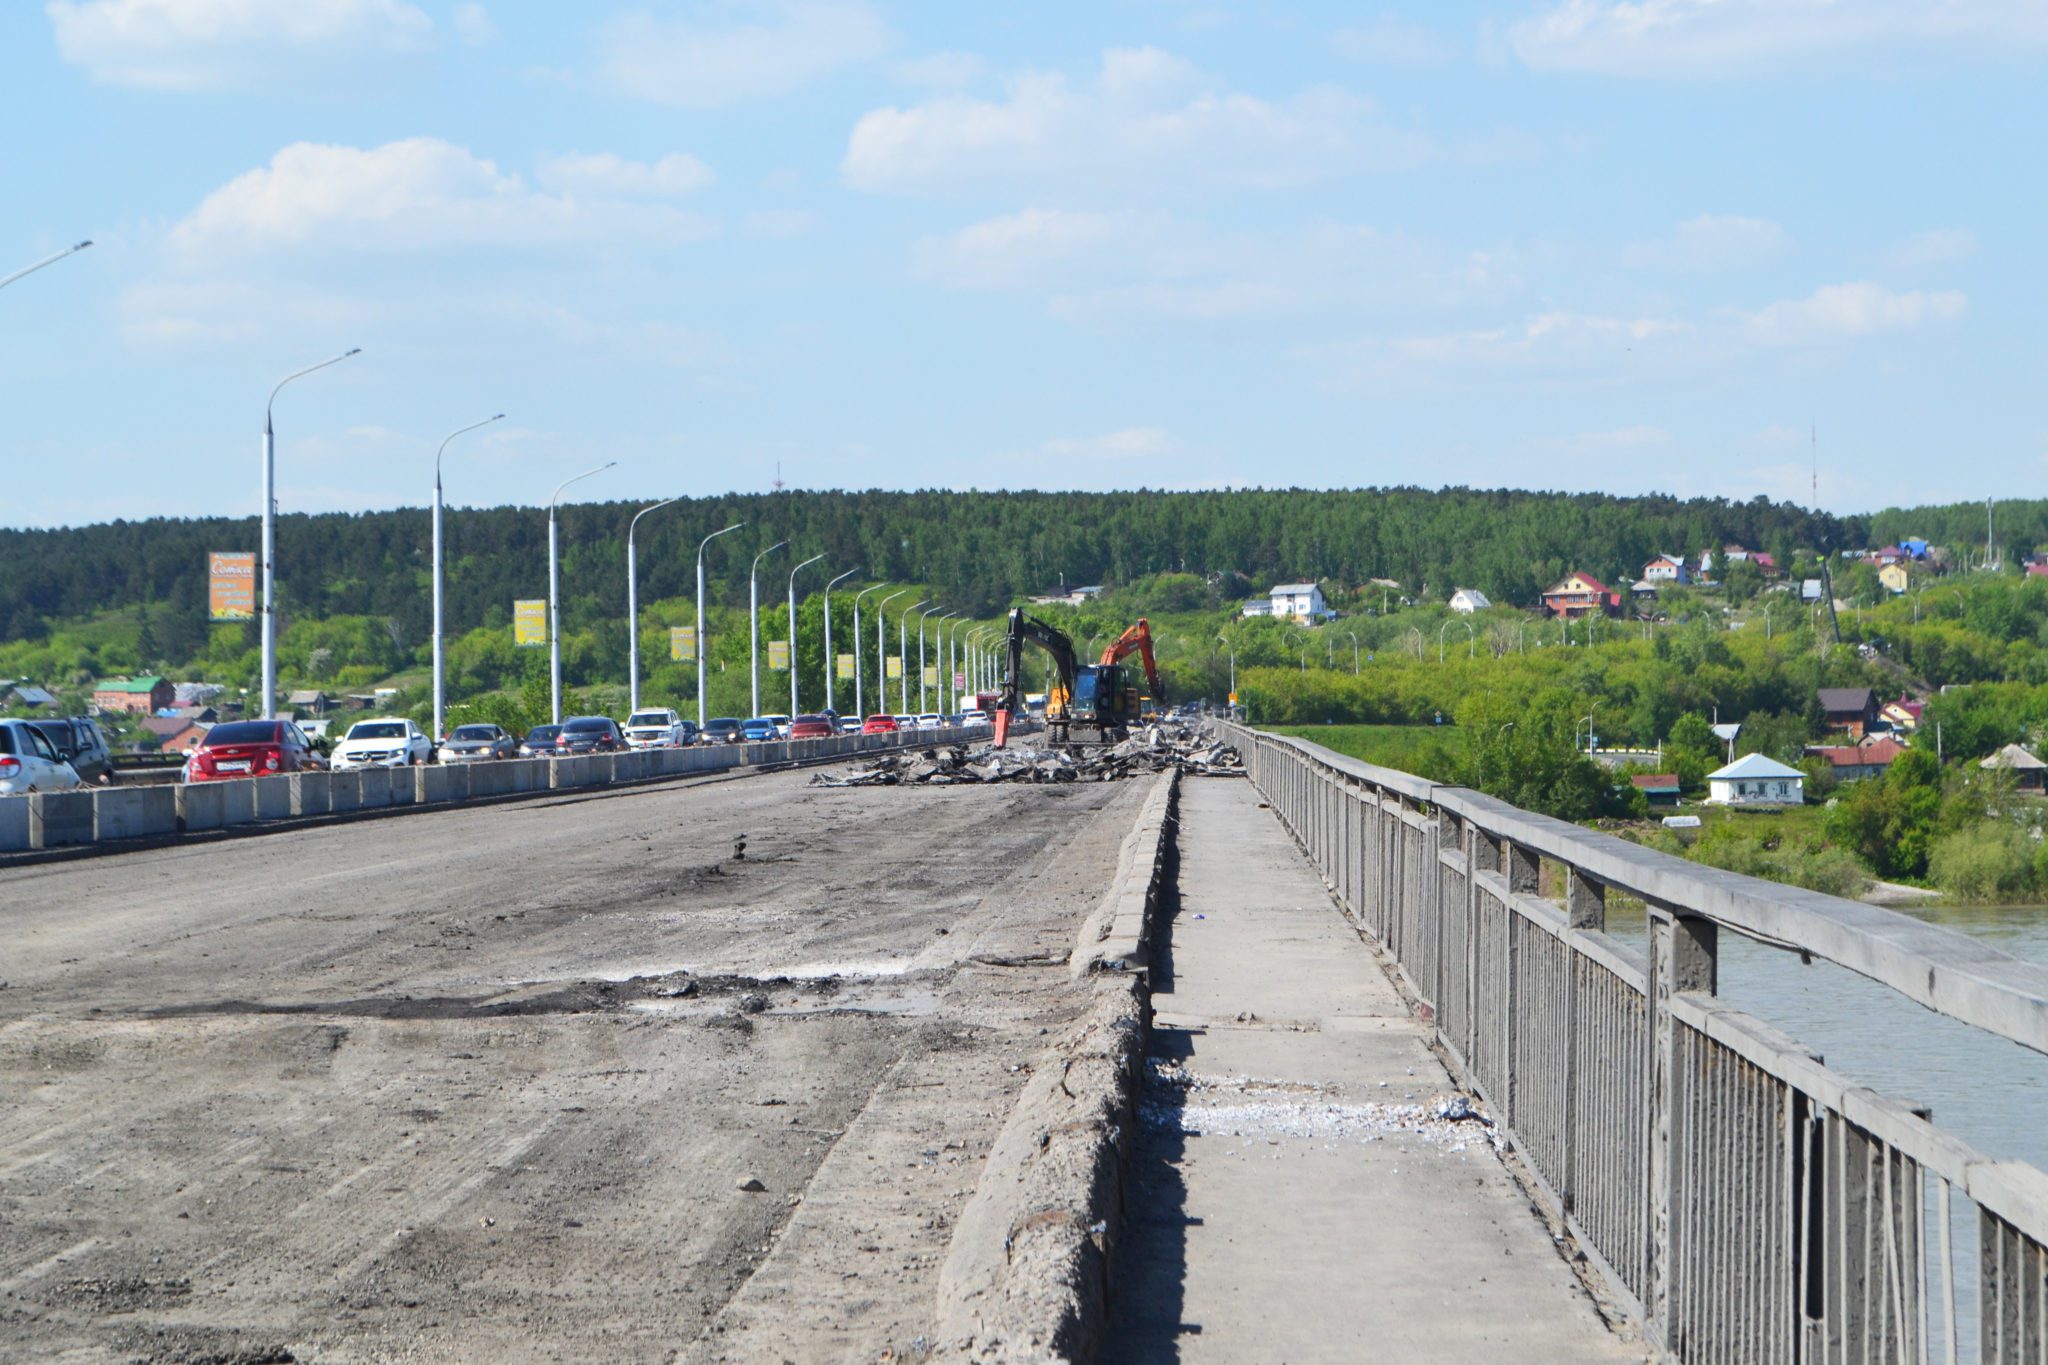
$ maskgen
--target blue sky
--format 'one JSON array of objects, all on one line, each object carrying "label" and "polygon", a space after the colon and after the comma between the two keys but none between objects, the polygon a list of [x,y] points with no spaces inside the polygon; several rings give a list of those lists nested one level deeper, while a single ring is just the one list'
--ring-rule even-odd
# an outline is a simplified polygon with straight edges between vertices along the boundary
[{"label": "blue sky", "polygon": [[0,6],[0,275],[86,235],[96,246],[0,291],[0,525],[257,510],[262,401],[279,376],[353,345],[364,354],[289,388],[278,403],[280,503],[289,511],[422,505],[440,436],[500,409],[509,417],[450,450],[452,502],[541,502],[562,478],[608,458],[621,464],[579,490],[606,499],[766,489],[776,476],[803,487],[1513,486],[1809,500],[1809,427],[1819,426],[1819,505],[1835,510],[2038,493],[2048,466],[2042,135],[2048,124],[2048,7],[2039,0],[1532,0],[1502,4],[1323,5],[1192,0],[892,4],[879,0],[734,0],[633,4],[418,0],[61,0]]}]

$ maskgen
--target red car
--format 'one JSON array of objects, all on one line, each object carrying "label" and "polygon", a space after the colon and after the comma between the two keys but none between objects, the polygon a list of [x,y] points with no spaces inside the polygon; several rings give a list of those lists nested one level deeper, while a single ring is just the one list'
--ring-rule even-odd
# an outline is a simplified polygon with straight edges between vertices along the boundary
[{"label": "red car", "polygon": [[222,723],[213,727],[188,761],[186,781],[198,782],[327,769],[327,761],[310,747],[302,732],[290,720],[263,720]]},{"label": "red car", "polygon": [[787,739],[829,738],[833,733],[832,724],[827,717],[815,714],[806,714],[794,717],[788,728]]},{"label": "red car", "polygon": [[878,714],[869,716],[863,724],[861,734],[887,734],[899,732],[900,727],[895,717],[890,714]]}]

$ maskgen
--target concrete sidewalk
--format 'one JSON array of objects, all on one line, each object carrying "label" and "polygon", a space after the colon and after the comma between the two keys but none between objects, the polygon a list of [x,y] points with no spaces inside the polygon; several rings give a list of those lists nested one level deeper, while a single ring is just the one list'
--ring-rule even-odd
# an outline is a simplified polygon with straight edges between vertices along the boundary
[{"label": "concrete sidewalk", "polygon": [[1498,1157],[1481,1122],[1431,1116],[1457,1091],[1379,965],[1249,782],[1188,781],[1180,801],[1178,913],[1157,932],[1153,969],[1155,1028],[1129,1217],[1114,1273],[1112,1325],[1103,1358],[1123,1362],[1415,1362],[1643,1360],[1637,1339],[1610,1331]]}]

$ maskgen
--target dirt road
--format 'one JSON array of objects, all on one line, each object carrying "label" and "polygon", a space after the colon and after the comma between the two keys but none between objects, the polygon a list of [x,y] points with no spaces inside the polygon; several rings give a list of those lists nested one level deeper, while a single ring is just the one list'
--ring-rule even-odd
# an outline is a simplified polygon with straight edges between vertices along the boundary
[{"label": "dirt road", "polygon": [[8,871],[0,935],[0,1360],[234,1361],[915,1359],[926,1349],[934,1281],[957,1213],[1035,1055],[1076,1004],[1063,964],[1143,795],[1143,784],[816,790],[794,773],[406,816]]}]

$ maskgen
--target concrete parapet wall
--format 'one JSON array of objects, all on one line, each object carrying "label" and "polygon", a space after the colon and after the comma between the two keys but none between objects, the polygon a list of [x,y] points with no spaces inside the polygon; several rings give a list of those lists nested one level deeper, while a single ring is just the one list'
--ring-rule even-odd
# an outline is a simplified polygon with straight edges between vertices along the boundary
[{"label": "concrete parapet wall", "polygon": [[33,793],[26,798],[29,803],[30,848],[41,849],[93,842],[95,830],[95,811],[92,791]]},{"label": "concrete parapet wall", "polygon": [[151,837],[174,833],[178,828],[176,796],[173,788],[166,786],[102,789],[92,793],[95,841]]},{"label": "concrete parapet wall", "polygon": [[0,853],[24,851],[30,847],[29,799],[26,795],[0,797]]},{"label": "concrete parapet wall", "polygon": [[174,788],[177,826],[181,831],[192,832],[224,828],[227,823],[227,783],[203,783],[199,784],[182,784]]},{"label": "concrete parapet wall", "polygon": [[288,775],[285,779],[288,785],[290,815],[298,819],[331,813],[331,795],[330,774],[323,772],[302,772]]},{"label": "concrete parapet wall", "polygon": [[329,803],[328,809],[332,813],[347,813],[362,808],[363,775],[360,769],[328,773]]},{"label": "concrete parapet wall", "polygon": [[378,768],[363,769],[359,774],[359,805],[365,809],[381,809],[390,805],[393,780],[406,780],[406,769]]},{"label": "concrete parapet wall", "polygon": [[293,814],[292,777],[283,775],[247,779],[252,787],[255,818],[260,821],[287,819]]}]

